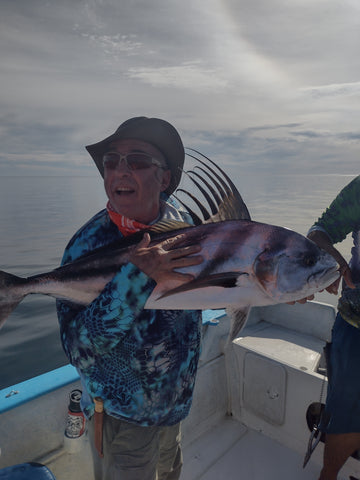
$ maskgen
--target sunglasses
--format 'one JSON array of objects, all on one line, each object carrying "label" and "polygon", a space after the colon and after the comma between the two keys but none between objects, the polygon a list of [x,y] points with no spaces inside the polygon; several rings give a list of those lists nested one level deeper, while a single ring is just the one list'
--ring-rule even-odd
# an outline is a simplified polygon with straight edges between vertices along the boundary
[{"label": "sunglasses", "polygon": [[123,159],[130,170],[141,170],[150,168],[153,165],[163,169],[168,169],[160,161],[154,158],[150,155],[145,153],[129,153],[124,155],[117,152],[108,152],[103,155],[103,164],[104,168],[111,170],[115,170]]}]

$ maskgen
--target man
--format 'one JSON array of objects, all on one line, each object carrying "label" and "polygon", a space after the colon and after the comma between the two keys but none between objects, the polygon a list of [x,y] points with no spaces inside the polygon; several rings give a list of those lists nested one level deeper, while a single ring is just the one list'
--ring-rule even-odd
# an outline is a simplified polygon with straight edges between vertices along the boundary
[{"label": "man", "polygon": [[[321,429],[326,432],[323,467],[320,475],[319,480],[336,480],[339,471],[351,454],[360,448],[360,383],[358,374],[360,366],[360,214],[360,177],[357,177],[344,188],[309,231],[308,237],[335,257],[340,266],[340,272],[344,279],[344,283],[338,306],[338,312],[332,333],[332,343],[327,345],[328,353],[328,390],[324,418],[329,419],[326,425],[320,425]],[[352,249],[352,258],[349,266],[343,257],[332,245],[344,240],[349,232],[353,232],[354,245]],[[337,293],[339,281],[327,288],[330,293]]]},{"label": "man", "polygon": [[[88,420],[90,441],[93,449],[95,480],[177,480],[180,475],[182,460],[180,445],[180,423],[187,415],[190,408],[199,355],[201,320],[201,312],[144,310],[144,306],[159,278],[190,280],[191,276],[174,272],[176,268],[201,263],[200,247],[196,245],[184,248],[176,248],[181,236],[150,247],[150,236],[145,233],[128,264],[124,265],[93,302],[85,308],[57,302],[62,342],[70,362],[78,369],[83,387],[82,408]],[[178,132],[166,121],[154,118],[135,117],[121,124],[114,134],[95,144],[86,147],[103,177],[108,201],[106,209],[99,212],[76,233],[66,248],[63,259],[63,265],[97,248],[121,239],[160,220],[169,219],[191,222],[187,214],[176,207],[169,197],[178,185],[184,161],[184,148]],[[98,415],[94,415],[94,398],[104,410],[102,431],[99,438]]]}]

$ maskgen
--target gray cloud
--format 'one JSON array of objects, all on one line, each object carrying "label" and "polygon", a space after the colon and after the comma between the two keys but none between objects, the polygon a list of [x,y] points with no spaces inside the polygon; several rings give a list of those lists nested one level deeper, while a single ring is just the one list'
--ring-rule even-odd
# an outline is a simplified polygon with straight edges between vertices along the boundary
[{"label": "gray cloud", "polygon": [[339,96],[343,97],[346,96],[359,95],[360,91],[360,82],[348,82],[350,83],[337,84],[323,85],[325,86],[309,87],[303,89],[303,92],[309,95],[314,98],[331,97]]},{"label": "gray cloud", "polygon": [[359,4],[351,0],[340,2],[333,0],[325,2],[310,2],[296,1],[284,3],[280,0],[273,0],[269,2],[261,0],[255,0],[248,2],[233,0],[224,0],[229,16],[233,21],[234,29],[248,41],[256,50],[273,59],[279,67],[288,69],[290,73],[303,81],[316,79],[316,84],[337,83],[345,83],[349,77],[356,78],[360,63],[358,56],[353,56],[354,46],[358,43],[359,21]]},{"label": "gray cloud", "polygon": [[[195,0],[189,3],[137,0],[119,2],[115,0],[27,0],[17,1],[3,0],[0,24],[0,43],[2,47],[0,106],[1,116],[0,132],[2,163],[7,170],[12,161],[20,174],[22,164],[28,170],[33,163],[54,174],[65,165],[67,169],[92,168],[83,146],[109,134],[125,119],[134,115],[158,116],[173,122],[183,136],[185,143],[220,159],[230,166],[241,162],[242,168],[299,171],[308,167],[352,172],[358,158],[357,145],[359,135],[354,126],[359,124],[359,112],[354,98],[358,95],[360,70],[357,41],[360,7],[354,1],[315,3],[256,0]],[[336,158],[342,158],[341,167]]]}]

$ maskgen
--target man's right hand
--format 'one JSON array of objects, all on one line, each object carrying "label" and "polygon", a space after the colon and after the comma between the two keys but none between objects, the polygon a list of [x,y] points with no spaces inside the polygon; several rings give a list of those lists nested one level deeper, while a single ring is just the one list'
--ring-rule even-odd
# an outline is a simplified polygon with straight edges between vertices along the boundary
[{"label": "man's right hand", "polygon": [[201,251],[201,245],[193,245],[184,247],[176,248],[176,245],[182,241],[184,236],[181,234],[158,243],[154,245],[150,246],[151,239],[149,234],[145,233],[143,238],[130,254],[129,261],[135,265],[146,274],[157,282],[171,281],[173,280],[185,283],[195,278],[190,274],[184,274],[176,271],[174,269],[201,264],[204,258],[200,255],[194,255]]}]

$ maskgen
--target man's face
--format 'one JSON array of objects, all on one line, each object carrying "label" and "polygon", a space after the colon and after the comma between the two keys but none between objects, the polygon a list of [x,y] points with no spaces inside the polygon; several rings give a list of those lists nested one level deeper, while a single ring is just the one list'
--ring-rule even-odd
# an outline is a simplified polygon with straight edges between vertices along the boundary
[{"label": "man's face", "polygon": [[[115,169],[104,168],[104,184],[106,193],[114,210],[119,213],[127,217],[142,223],[147,224],[155,220],[159,213],[159,201],[160,193],[168,187],[171,175],[170,170],[165,170],[155,165],[145,169],[132,170],[127,166],[125,161],[121,160]],[[133,139],[113,141],[108,151],[121,153],[123,155],[130,153],[145,153],[160,161],[162,165],[166,166],[166,162],[160,151],[149,143]]]}]

